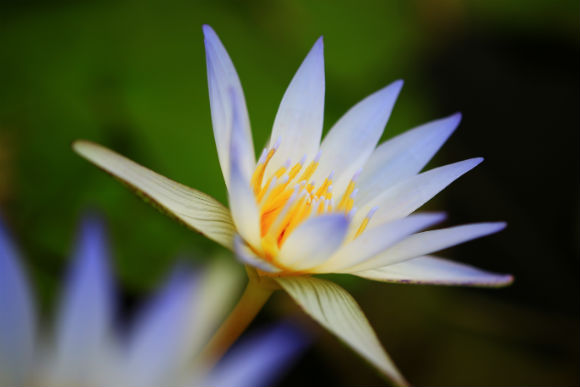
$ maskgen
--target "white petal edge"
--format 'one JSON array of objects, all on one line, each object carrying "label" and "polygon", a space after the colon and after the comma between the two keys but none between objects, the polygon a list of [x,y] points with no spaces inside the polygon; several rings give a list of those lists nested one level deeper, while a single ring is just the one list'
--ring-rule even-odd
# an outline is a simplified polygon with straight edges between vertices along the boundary
[{"label": "white petal edge", "polygon": [[381,345],[375,333],[361,309],[352,296],[346,291],[335,283],[317,278],[300,276],[302,277],[284,277],[274,278],[278,283],[306,313],[353,349],[357,353],[374,366],[384,375],[397,385],[407,385],[407,383]]},{"label": "white petal edge", "polygon": [[344,270],[350,273],[378,268],[436,252],[468,241],[498,232],[506,227],[506,222],[489,222],[487,223],[480,223],[470,224],[423,232],[415,234],[405,239],[374,257]]},{"label": "white petal edge", "polygon": [[277,259],[283,267],[288,267],[296,271],[306,270],[319,265],[325,261],[339,248],[343,241],[349,226],[350,221],[346,215],[342,213],[336,213],[334,214],[322,215],[309,218],[297,227],[289,236],[282,246]]},{"label": "white petal edge", "polygon": [[371,219],[368,225],[369,229],[379,224],[382,224],[406,216],[419,208],[458,178],[478,165],[483,161],[483,158],[474,158],[432,169],[417,175],[412,176],[398,183],[394,186],[389,188],[377,197],[366,204],[361,206],[353,218],[353,227],[360,224],[370,209],[378,207],[376,212]]},{"label": "white petal edge", "polygon": [[242,87],[234,66],[228,54],[216,33],[210,26],[204,24],[203,29],[206,52],[208,83],[212,123],[219,160],[226,185],[229,185],[229,170],[230,166],[229,153],[230,148],[229,144],[232,125],[232,108],[230,94],[230,89],[234,89],[240,96],[240,105],[239,118],[245,134],[246,146],[249,150],[240,161],[242,169],[247,173],[251,173],[255,167],[255,155],[253,147],[249,118]]},{"label": "white petal edge", "polygon": [[1,219],[0,220],[0,384],[5,385],[18,385],[25,384],[31,370],[35,350],[36,322],[35,308],[25,275],[19,261],[19,255],[10,239]]},{"label": "white petal edge", "polygon": [[249,243],[256,249],[261,250],[260,215],[255,195],[250,185],[251,172],[249,173],[242,168],[243,160],[243,154],[249,150],[245,146],[244,139],[245,135],[241,121],[240,108],[240,97],[234,89],[230,89],[231,106],[233,110],[232,115],[232,125],[230,145],[230,171],[228,196],[232,217],[238,233]]},{"label": "white petal edge", "polygon": [[288,160],[296,164],[303,155],[308,159],[312,159],[318,150],[322,133],[324,106],[325,84],[323,45],[322,36],[316,42],[298,69],[284,95],[274,121],[270,142],[270,148],[275,142],[280,141],[279,147],[269,163],[265,173],[267,178]]},{"label": "white petal edge", "polygon": [[113,288],[111,274],[109,270],[109,252],[103,224],[97,218],[86,218],[82,223],[73,262],[69,273],[60,308],[56,330],[55,352],[51,361],[54,361],[52,377],[56,380],[94,380],[98,375],[94,374],[108,349],[107,344],[111,338],[113,317]]},{"label": "white petal edge", "polygon": [[229,210],[210,196],[164,177],[126,158],[113,151],[94,143],[83,140],[73,142],[73,149],[81,156],[127,185],[143,197],[146,201],[150,201],[168,215],[175,218],[187,226],[228,248],[233,248],[233,237],[235,230]]},{"label": "white petal edge", "polygon": [[378,226],[361,234],[359,237],[343,245],[330,259],[320,266],[311,270],[317,273],[332,273],[354,265],[380,253],[389,247],[412,234],[442,221],[446,218],[444,213],[427,213],[413,215]]},{"label": "white petal edge", "polygon": [[432,121],[410,130],[387,141],[376,148],[365,165],[358,181],[359,191],[354,204],[359,207],[402,179],[412,176],[420,172],[456,129],[461,119],[461,114],[457,113],[448,117]]},{"label": "white petal edge", "polygon": [[321,145],[320,151],[321,155],[320,163],[312,178],[315,182],[321,182],[334,171],[336,180],[333,182],[334,192],[340,195],[352,177],[364,164],[375,148],[382,134],[403,84],[403,81],[399,80],[392,83],[386,87],[368,96],[354,106],[340,118],[325,137]]},{"label": "white petal edge", "polygon": [[397,283],[416,284],[450,285],[461,286],[488,287],[496,287],[507,286],[513,282],[513,276],[509,274],[502,274],[490,272],[468,265],[433,256],[424,256],[375,269],[351,273],[352,274],[364,278],[377,281]]}]

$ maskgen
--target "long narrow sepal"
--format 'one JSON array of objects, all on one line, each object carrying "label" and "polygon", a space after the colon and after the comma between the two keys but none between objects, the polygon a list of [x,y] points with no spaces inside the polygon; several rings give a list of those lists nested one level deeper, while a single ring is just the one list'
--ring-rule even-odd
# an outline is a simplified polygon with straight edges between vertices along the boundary
[{"label": "long narrow sepal", "polygon": [[397,283],[416,284],[450,285],[461,286],[488,287],[500,287],[510,285],[513,281],[513,276],[508,274],[494,273],[479,269],[470,265],[460,263],[433,256],[421,256],[423,257],[414,258],[407,261],[374,269],[352,273],[353,275],[377,281]]},{"label": "long narrow sepal", "polygon": [[374,331],[360,308],[352,296],[342,288],[333,282],[311,277],[280,277],[275,279],[278,283],[294,300],[304,311],[323,326],[342,340],[366,360],[372,364],[396,385],[408,385],[380,343]]},{"label": "long narrow sepal", "polygon": [[215,199],[208,195],[171,180],[148,169],[124,157],[113,151],[94,143],[83,140],[73,142],[73,149],[81,156],[127,185],[146,200],[151,202],[168,215],[180,221],[187,226],[228,248],[232,249],[235,230],[229,210]]}]

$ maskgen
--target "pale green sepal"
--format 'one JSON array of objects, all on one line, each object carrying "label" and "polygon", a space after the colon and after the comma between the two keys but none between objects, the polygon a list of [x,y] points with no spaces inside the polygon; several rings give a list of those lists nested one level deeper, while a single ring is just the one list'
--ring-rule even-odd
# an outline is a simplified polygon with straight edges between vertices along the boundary
[{"label": "pale green sepal", "polygon": [[100,145],[88,141],[80,140],[73,143],[73,149],[81,156],[129,186],[147,201],[151,202],[163,212],[178,220],[187,226],[226,247],[232,250],[235,230],[229,210],[215,199],[206,194],[171,180],[148,169]]},{"label": "pale green sepal", "polygon": [[282,277],[274,278],[279,284],[297,303],[306,313],[347,344],[366,360],[376,367],[389,379],[396,385],[408,385],[381,345],[373,329],[357,303],[349,293],[335,283],[323,279],[301,276],[299,277]]}]

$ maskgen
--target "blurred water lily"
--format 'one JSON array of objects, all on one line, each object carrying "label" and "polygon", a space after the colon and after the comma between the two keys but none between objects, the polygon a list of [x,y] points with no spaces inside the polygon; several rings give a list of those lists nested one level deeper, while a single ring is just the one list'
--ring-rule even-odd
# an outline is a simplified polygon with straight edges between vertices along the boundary
[{"label": "blurred water lily", "polygon": [[54,336],[46,340],[39,339],[37,318],[32,296],[20,264],[17,252],[0,223],[0,386],[7,386],[239,386],[263,386],[271,384],[292,363],[292,359],[305,347],[306,339],[294,328],[285,324],[247,336],[222,361],[210,369],[203,368],[204,360],[198,358],[198,364],[192,361],[223,315],[235,288],[237,273],[229,265],[215,264],[202,272],[175,271],[166,285],[140,314],[126,335],[119,335],[114,328],[114,293],[108,266],[108,255],[103,229],[98,221],[88,220],[83,224],[72,268],[62,296],[62,302],[54,329]]},{"label": "blurred water lily", "polygon": [[270,140],[256,162],[248,115],[241,85],[231,60],[215,32],[208,26],[204,26],[208,79],[212,121],[219,160],[228,191],[230,210],[211,197],[159,175],[99,145],[85,141],[76,141],[73,146],[79,154],[135,189],[178,220],[235,252],[238,258],[249,267],[250,278],[268,288],[281,287],[311,316],[347,343],[397,384],[406,383],[383,349],[359,307],[346,291],[332,282],[310,276],[323,273],[346,273],[374,280],[390,282],[485,286],[503,286],[513,281],[510,275],[492,273],[429,255],[445,248],[499,231],[506,226],[501,222],[472,224],[428,231],[421,231],[445,219],[442,213],[411,214],[456,179],[480,163],[482,158],[475,158],[420,172],[459,124],[460,115],[456,114],[424,124],[377,146],[403,82],[397,81],[372,94],[351,108],[330,130],[322,142],[325,83],[322,37],[317,41],[298,70],[284,95],[275,119]]}]

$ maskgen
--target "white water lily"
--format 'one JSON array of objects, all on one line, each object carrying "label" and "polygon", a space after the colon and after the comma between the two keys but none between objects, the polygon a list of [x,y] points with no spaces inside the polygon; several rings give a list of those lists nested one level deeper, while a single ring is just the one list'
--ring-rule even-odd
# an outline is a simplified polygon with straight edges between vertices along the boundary
[{"label": "white water lily", "polygon": [[445,218],[441,213],[412,214],[420,207],[456,179],[480,163],[482,158],[475,158],[420,172],[460,123],[459,113],[424,124],[377,146],[403,83],[397,81],[363,99],[346,113],[330,130],[322,142],[325,83],[322,38],[317,41],[298,70],[282,99],[268,144],[256,162],[248,115],[241,85],[231,60],[215,32],[208,26],[204,26],[208,79],[212,121],[219,160],[228,191],[229,210],[211,197],[159,175],[99,145],[85,141],[76,141],[73,146],[76,152],[141,193],[175,218],[235,252],[238,258],[251,268],[250,277],[281,287],[311,316],[344,341],[396,383],[405,384],[404,380],[383,349],[359,307],[346,291],[334,283],[311,276],[324,273],[346,273],[373,280],[389,282],[484,286],[503,286],[513,281],[510,275],[492,273],[429,255],[445,248],[499,231],[506,226],[503,222],[479,223],[422,232]]},{"label": "white water lily", "polygon": [[226,311],[239,284],[237,271],[229,265],[217,261],[205,269],[195,272],[175,271],[167,284],[137,318],[129,329],[124,329],[121,335],[116,327],[114,287],[109,270],[108,248],[103,228],[98,220],[88,220],[83,223],[74,262],[62,296],[61,307],[57,317],[53,335],[41,335],[34,301],[17,253],[0,220],[0,386],[119,386],[142,387],[165,386],[268,386],[290,366],[293,359],[302,352],[308,340],[294,327],[288,324],[280,324],[245,337],[216,367],[207,367],[204,359],[196,356]]}]

